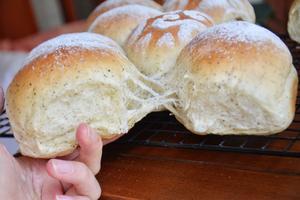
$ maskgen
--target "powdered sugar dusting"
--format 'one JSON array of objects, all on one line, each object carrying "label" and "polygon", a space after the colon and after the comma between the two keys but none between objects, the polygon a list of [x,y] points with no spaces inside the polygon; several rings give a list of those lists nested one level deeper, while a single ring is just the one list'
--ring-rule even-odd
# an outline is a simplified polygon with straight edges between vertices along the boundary
[{"label": "powdered sugar dusting", "polygon": [[158,4],[152,0],[143,1],[141,0],[107,0],[98,6],[95,10],[95,11],[99,11],[103,9],[111,8],[115,8],[121,6],[131,4],[135,4],[144,5],[149,7],[158,8],[160,7],[159,4]]},{"label": "powdered sugar dusting", "polygon": [[183,11],[184,14],[192,18],[197,20],[202,21],[208,20],[213,21],[211,17],[202,12],[194,11],[190,10],[187,10]]},{"label": "powdered sugar dusting", "polygon": [[170,47],[174,47],[175,43],[175,40],[172,34],[170,33],[166,33],[158,40],[156,45],[159,47],[166,46],[172,48]]},{"label": "powdered sugar dusting", "polygon": [[132,4],[130,5],[128,5],[120,7],[115,8],[108,11],[104,13],[97,17],[91,25],[89,29],[89,31],[90,31],[94,30],[97,26],[101,25],[101,22],[104,21],[104,22],[108,20],[116,19],[116,17],[120,17],[123,16],[123,17],[127,16],[131,18],[139,20],[141,19],[145,19],[157,16],[163,13],[159,11],[159,10],[144,6],[140,5]]},{"label": "powdered sugar dusting", "polygon": [[41,44],[32,50],[29,55],[25,60],[24,65],[28,64],[29,63],[35,59],[41,56],[46,56],[51,53],[55,51],[60,52],[59,49],[67,47],[78,47],[86,49],[114,49],[120,52],[124,52],[123,51],[119,45],[112,40],[104,36],[98,34],[83,32],[85,33],[77,33],[65,34],[49,40]]},{"label": "powdered sugar dusting", "polygon": [[201,1],[199,4],[199,8],[201,9],[202,7],[203,9],[215,7],[220,7],[229,8],[228,4],[228,0],[203,0],[205,1]]},{"label": "powdered sugar dusting", "polygon": [[174,13],[169,13],[171,14],[166,14],[162,16],[162,19],[165,20],[176,20],[180,19],[180,16],[178,14]]},{"label": "powdered sugar dusting", "polygon": [[[156,36],[152,38],[157,39],[156,44],[159,47],[166,46],[170,47],[174,47],[177,41],[183,44],[185,44],[191,40],[198,33],[206,29],[210,25],[212,25],[212,22],[209,17],[197,11],[175,11],[173,12],[169,12],[157,17],[148,19],[148,20],[142,23],[133,31],[132,35],[128,38],[127,47],[132,45],[139,40],[138,43],[141,44],[140,40],[144,40],[148,42],[147,43],[143,41],[143,45],[147,45],[150,43],[148,41],[149,37],[147,34],[152,33]],[[175,29],[168,29],[175,27]],[[143,46],[144,49],[147,46]]]},{"label": "powdered sugar dusting", "polygon": [[[221,23],[227,21],[232,21],[237,19],[235,18],[240,18],[246,21],[255,22],[255,15],[254,10],[248,0],[167,0],[164,5],[165,11],[178,10],[196,10],[207,13],[207,14],[212,16],[217,23]],[[219,9],[218,13],[214,13],[215,9]]]},{"label": "powdered sugar dusting", "polygon": [[207,26],[194,20],[186,20],[187,23],[185,23],[181,24],[180,28],[177,35],[178,35],[178,38],[182,41],[189,41],[195,37],[198,33],[203,31],[207,29]]},{"label": "powdered sugar dusting", "polygon": [[140,38],[140,39],[137,43],[137,45],[143,47],[149,45],[150,41],[152,37],[152,35],[153,34],[149,33],[144,37]]},{"label": "powdered sugar dusting", "polygon": [[239,22],[230,22],[218,25],[206,30],[197,36],[198,39],[212,39],[219,41],[228,41],[232,43],[249,43],[264,44],[268,42],[270,42],[280,48],[287,49],[286,45],[280,40],[280,38],[270,31],[260,26],[247,22],[237,21]]},{"label": "powdered sugar dusting", "polygon": [[183,10],[183,8],[184,8],[188,5],[190,0],[176,0],[178,1],[171,0],[167,0],[164,5],[164,10],[168,11],[175,10]]},{"label": "powdered sugar dusting", "polygon": [[[158,18],[152,23],[152,27],[156,28],[157,29],[167,29],[173,26],[179,26],[182,24],[187,24],[193,22],[199,23],[207,21],[211,21],[211,18],[206,15],[206,14],[198,12],[199,11],[177,11],[173,12],[170,12],[165,14]],[[185,16],[184,18],[180,17],[180,14],[183,14]]]},{"label": "powdered sugar dusting", "polygon": [[152,23],[152,27],[156,28],[157,29],[167,29],[174,26],[178,26],[183,23],[183,20],[171,21],[167,21],[162,18],[160,18],[156,20]]},{"label": "powdered sugar dusting", "polygon": [[250,3],[246,0],[240,1],[242,0],[205,0],[201,1],[198,7],[200,12],[201,11],[205,12],[210,10],[217,7],[222,8],[224,9],[223,18],[221,22],[230,21],[232,21],[236,19],[236,18],[240,18],[244,20],[245,21],[255,22],[255,15],[254,10]]}]

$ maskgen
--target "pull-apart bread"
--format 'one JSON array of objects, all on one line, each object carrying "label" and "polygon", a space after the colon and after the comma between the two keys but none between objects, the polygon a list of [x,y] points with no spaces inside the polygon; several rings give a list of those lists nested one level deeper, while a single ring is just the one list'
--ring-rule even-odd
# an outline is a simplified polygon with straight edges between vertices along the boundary
[{"label": "pull-apart bread", "polygon": [[46,158],[65,155],[73,151],[77,145],[75,139],[75,130],[79,123],[83,122],[87,123],[99,133],[103,139],[111,139],[127,132],[138,121],[158,106],[162,105],[165,100],[160,94],[161,88],[136,70],[135,66],[126,58],[121,47],[109,38],[91,33],[76,33],[63,35],[46,42],[33,49],[23,66],[10,85],[7,94],[7,110],[11,125],[16,138],[19,143],[22,154],[34,157]]}]

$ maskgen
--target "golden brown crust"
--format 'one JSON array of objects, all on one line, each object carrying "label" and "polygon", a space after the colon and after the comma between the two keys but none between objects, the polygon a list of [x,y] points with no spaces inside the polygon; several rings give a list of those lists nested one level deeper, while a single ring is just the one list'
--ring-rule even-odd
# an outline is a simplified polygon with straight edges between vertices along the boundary
[{"label": "golden brown crust", "polygon": [[160,5],[155,2],[151,0],[108,0],[103,3],[100,4],[90,15],[87,20],[87,23],[89,27],[97,17],[101,15],[101,14],[114,8],[123,6],[131,4],[136,4],[154,8],[159,10],[163,10],[162,9],[161,5]]},{"label": "golden brown crust", "polygon": [[[21,152],[25,155],[36,157],[51,157],[64,155],[71,152],[77,145],[75,141],[75,130],[77,125],[81,122],[92,123],[92,127],[98,130],[99,134],[109,138],[115,137],[116,130],[121,130],[119,134],[126,132],[126,128],[121,125],[110,125],[110,120],[115,120],[115,118],[111,118],[103,124],[97,122],[97,117],[100,114],[86,113],[92,111],[85,99],[94,104],[93,98],[89,99],[84,96],[89,95],[99,98],[99,101],[103,100],[106,105],[111,106],[111,101],[117,104],[114,109],[121,113],[123,107],[113,95],[121,95],[121,91],[118,90],[118,85],[124,80],[125,76],[124,69],[132,65],[121,51],[119,46],[109,39],[95,34],[85,33],[79,34],[71,34],[59,37],[43,44],[33,51],[33,53],[45,52],[37,55],[30,55],[27,60],[25,65],[17,74],[10,85],[7,92],[7,111],[13,131],[17,140],[20,144]],[[99,110],[105,108],[97,103],[93,107],[98,106]],[[77,98],[79,92],[88,92]],[[126,119],[121,117],[117,120],[126,122]],[[82,106],[86,107],[84,112],[80,111]],[[60,111],[60,109],[65,109],[65,111]],[[82,43],[87,44],[82,46]],[[87,43],[91,41],[94,43]]]},{"label": "golden brown crust", "polygon": [[124,46],[125,42],[130,34],[136,27],[139,23],[151,17],[163,14],[159,10],[144,6],[140,5],[125,5],[127,6],[118,7],[110,10],[102,14],[96,18],[89,28],[89,32],[92,32],[104,35],[111,38],[119,44],[119,45]]},{"label": "golden brown crust", "polygon": [[77,146],[75,135],[77,124],[85,123],[95,130],[105,140],[114,140],[123,134],[128,132],[132,125],[141,119],[155,108],[164,102],[154,90],[148,86],[156,84],[140,74],[124,54],[120,47],[110,39],[97,34],[87,33],[75,33],[60,36],[45,42],[33,50],[25,62],[25,66],[17,74],[10,85],[7,92],[7,112],[15,137],[20,145],[21,153],[33,157],[48,158],[67,154],[74,150]]},{"label": "golden brown crust", "polygon": [[[60,57],[57,51],[48,54],[47,56],[43,55],[37,58],[27,65],[16,75],[7,92],[7,103],[8,113],[12,127],[18,141],[21,142],[25,141],[24,137],[28,137],[27,140],[31,137],[37,139],[44,136],[39,136],[39,133],[34,130],[34,122],[30,122],[27,120],[33,120],[33,113],[38,109],[44,109],[36,106],[42,106],[52,99],[54,100],[60,96],[59,92],[62,91],[71,86],[85,77],[89,77],[92,74],[102,73],[113,74],[115,79],[121,80],[124,68],[121,67],[127,64],[126,59],[122,60],[114,59],[120,57],[119,55],[103,50],[94,50],[83,49],[76,47],[68,47],[59,50]],[[71,143],[66,150],[60,150],[57,152],[43,155],[43,154],[28,152],[27,147],[21,145],[21,151],[26,155],[36,157],[49,157],[65,155],[71,152],[75,149],[76,145]],[[101,132],[99,132],[106,138],[116,137]],[[60,88],[63,84],[67,88]],[[102,62],[102,66],[98,64]],[[98,67],[103,66],[103,69]],[[31,130],[30,126],[33,126]]]},{"label": "golden brown crust", "polygon": [[[38,93],[38,91],[43,92],[48,87],[55,87],[56,84],[62,80],[66,80],[66,84],[73,84],[67,80],[75,79],[81,77],[86,73],[91,73],[99,71],[99,65],[95,64],[100,62],[105,63],[110,66],[110,70],[112,70],[114,74],[118,74],[120,75],[123,69],[115,62],[119,62],[113,59],[115,55],[110,52],[105,52],[105,50],[90,50],[77,47],[67,47],[51,53],[47,55],[42,55],[43,58],[38,57],[18,72],[8,90],[7,97],[8,104],[10,105],[11,116],[20,112],[24,107],[31,106],[33,96],[43,95]],[[83,65],[77,65],[82,62],[85,66],[89,66],[88,72],[82,68]],[[20,98],[12,98],[17,95]]]}]

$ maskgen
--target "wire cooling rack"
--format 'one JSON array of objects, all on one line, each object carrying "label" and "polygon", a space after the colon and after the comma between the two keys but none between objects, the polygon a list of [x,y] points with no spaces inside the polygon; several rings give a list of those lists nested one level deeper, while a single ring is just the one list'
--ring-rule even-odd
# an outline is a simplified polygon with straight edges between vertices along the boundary
[{"label": "wire cooling rack", "polygon": [[0,137],[13,137],[13,136],[12,132],[10,128],[9,121],[5,112],[5,110],[2,114],[1,112],[0,119]]},{"label": "wire cooling rack", "polygon": [[[191,133],[185,128],[168,112],[152,113],[138,123],[136,125],[131,131],[119,140],[117,142],[121,144],[129,144],[149,146],[156,146],[170,148],[180,148],[201,149],[223,151],[230,151],[247,153],[266,154],[280,156],[287,156],[300,157],[300,96],[299,98],[300,91],[298,91],[295,119],[289,128],[283,132],[272,136],[224,136],[212,135],[200,136]],[[300,62],[300,45],[292,41],[286,36],[280,36],[289,48],[293,56],[293,61],[299,76]],[[13,137],[10,129],[9,122],[4,112],[0,117],[0,137]]]}]

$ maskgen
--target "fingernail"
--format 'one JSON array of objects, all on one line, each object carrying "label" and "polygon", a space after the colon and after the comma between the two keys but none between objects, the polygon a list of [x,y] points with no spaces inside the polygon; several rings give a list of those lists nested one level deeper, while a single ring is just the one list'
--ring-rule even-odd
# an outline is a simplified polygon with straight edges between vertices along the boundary
[{"label": "fingernail", "polygon": [[92,136],[91,131],[89,127],[90,126],[85,125],[86,133],[88,138],[91,139],[92,139]]},{"label": "fingernail", "polygon": [[57,195],[56,198],[56,200],[73,200],[73,198],[68,196],[61,195]]},{"label": "fingernail", "polygon": [[98,136],[94,133],[94,129],[93,131],[89,126],[86,126],[88,135],[90,141],[94,141],[98,139]]},{"label": "fingernail", "polygon": [[54,169],[57,173],[62,174],[70,174],[74,172],[74,169],[72,165],[66,161],[54,160],[52,161]]}]

